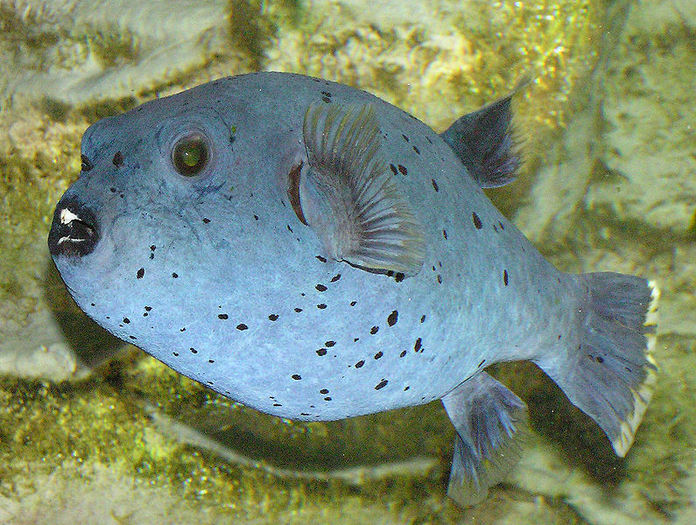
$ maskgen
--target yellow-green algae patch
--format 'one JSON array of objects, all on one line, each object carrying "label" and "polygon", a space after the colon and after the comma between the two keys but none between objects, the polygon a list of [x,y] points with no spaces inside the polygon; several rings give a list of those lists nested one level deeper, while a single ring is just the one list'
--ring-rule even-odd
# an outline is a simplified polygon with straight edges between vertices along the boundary
[{"label": "yellow-green algae patch", "polygon": [[[532,495],[503,487],[495,488],[486,504],[465,512],[455,507],[445,496],[453,433],[440,404],[332,423],[294,423],[264,415],[220,397],[172,371],[133,348],[98,371],[89,381],[56,385],[35,381],[0,379],[0,495],[22,508],[22,502],[41,500],[39,480],[48,476],[79,477],[86,493],[103,484],[103,468],[126,485],[154,488],[204,515],[215,509],[211,524],[222,515],[235,519],[260,520],[264,523],[298,522],[310,516],[335,517],[345,508],[355,509],[355,521],[348,516],[338,523],[361,523],[358,507],[369,508],[386,523],[450,523],[466,516],[477,517],[508,512],[548,518],[557,523],[580,523],[573,510],[559,498],[540,502]],[[248,454],[257,463],[243,464],[228,461],[160,431],[146,406],[153,404],[159,410],[194,425],[201,424],[224,440],[229,424],[249,438]],[[435,454],[436,468],[421,475],[397,474],[352,480],[275,475],[272,469],[257,467],[280,465],[298,472],[363,465],[366,469],[418,454]],[[136,513],[158,502],[134,500],[118,511],[120,516]],[[215,421],[222,410],[228,412],[228,418]]]},{"label": "yellow-green algae patch", "polygon": [[430,17],[420,21],[395,14],[392,21],[373,20],[361,10],[369,3],[351,2],[330,2],[306,11],[295,28],[287,28],[279,33],[277,44],[267,51],[271,68],[305,73],[363,87],[412,113],[438,129],[443,129],[460,115],[509,92],[521,81],[528,80],[532,84],[524,90],[523,114],[525,131],[532,131],[526,138],[535,153],[543,135],[563,127],[570,97],[577,82],[585,78],[597,62],[602,25],[606,10],[604,1],[557,1],[538,0],[527,2],[464,2],[465,9],[445,1],[429,2]]},{"label": "yellow-green algae patch", "polygon": [[[359,495],[366,504],[378,502],[382,494],[391,493],[390,499],[400,510],[415,517],[424,512],[409,502],[421,491],[431,492],[442,499],[437,476],[413,481],[395,478],[373,481],[359,487],[337,482],[276,477],[261,469],[233,464],[183,444],[157,431],[143,406],[144,399],[160,404],[162,409],[183,417],[196,411],[205,412],[223,405],[234,414],[242,428],[253,421],[252,431],[265,436],[267,441],[283,442],[288,449],[318,448],[328,453],[357,437],[344,432],[345,425],[297,424],[261,415],[222,399],[136,351],[132,351],[99,371],[93,379],[76,384],[52,384],[6,379],[0,381],[0,493],[7,498],[15,497],[29,467],[34,476],[73,468],[77,465],[105,465],[122,476],[175,491],[179,498],[205,505],[214,505],[233,516],[259,518],[271,512],[280,517],[285,513],[316,506],[331,506]],[[376,443],[377,455],[381,454],[379,443],[387,435],[389,447],[401,446],[390,429],[394,429],[393,420],[365,420],[372,437],[352,446],[370,450],[370,443]],[[405,436],[407,440],[429,449],[422,436]],[[436,413],[431,417],[438,427],[447,423]],[[438,428],[437,438],[452,437]],[[404,428],[409,422],[405,420],[395,428]],[[133,502],[134,509],[148,502]],[[18,492],[26,496],[27,486]]]}]

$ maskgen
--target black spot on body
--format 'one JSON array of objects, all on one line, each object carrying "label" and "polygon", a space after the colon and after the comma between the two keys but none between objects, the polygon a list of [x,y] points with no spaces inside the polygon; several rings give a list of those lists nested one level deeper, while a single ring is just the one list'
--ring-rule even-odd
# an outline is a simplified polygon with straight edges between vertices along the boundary
[{"label": "black spot on body", "polygon": [[501,229],[503,230],[505,229],[503,224],[500,220],[498,223]]},{"label": "black spot on body", "polygon": [[478,365],[478,367],[480,367],[485,363],[486,359],[483,359]]},{"label": "black spot on body", "polygon": [[326,96],[322,96],[322,101],[326,103],[331,103],[331,99],[330,98]]},{"label": "black spot on body", "polygon": [[422,339],[420,338],[418,338],[415,342],[414,346],[414,350],[415,352],[419,352],[421,350],[422,346]]},{"label": "black spot on body", "polygon": [[420,155],[420,151],[418,147],[414,145],[413,148],[414,152],[419,155]]},{"label": "black spot on body", "polygon": [[474,212],[472,212],[472,219],[476,229],[481,229],[482,227],[482,223],[478,215]]},{"label": "black spot on body", "polygon": [[179,355],[179,353],[175,352],[173,352],[173,356],[178,357]]},{"label": "black spot on body", "polygon": [[172,278],[176,278],[175,279],[179,277],[177,273],[173,273],[171,274]]},{"label": "black spot on body", "polygon": [[435,179],[431,179],[431,182],[433,187],[436,192],[439,192],[439,187]]},{"label": "black spot on body", "polygon": [[119,151],[117,151],[114,156],[112,160],[113,165],[117,167],[121,167],[123,165],[124,161],[122,153]]},{"label": "black spot on body", "polygon": [[370,334],[373,335],[374,335],[379,331],[379,327],[377,326],[373,326],[370,330]]},{"label": "black spot on body", "polygon": [[381,350],[374,355],[374,359],[376,360],[380,359],[383,355],[383,353]]},{"label": "black spot on body", "polygon": [[294,374],[291,376],[293,380],[300,380],[302,379],[300,375],[298,374]]},{"label": "black spot on body", "polygon": [[294,311],[297,313],[299,313],[303,311],[302,308],[294,308]]},{"label": "black spot on body", "polygon": [[338,275],[333,276],[330,281],[333,283],[333,282],[337,282],[341,277],[341,274],[336,274]]},{"label": "black spot on body", "polygon": [[237,331],[238,330],[243,331],[248,329],[248,327],[246,324],[242,323],[241,323],[236,326]]},{"label": "black spot on body", "polygon": [[503,281],[505,286],[508,286],[508,273],[506,269],[505,269],[503,273]]},{"label": "black spot on body", "polygon": [[328,260],[324,257],[320,255],[318,255],[314,257],[322,263],[326,263],[327,261]]},{"label": "black spot on body", "polygon": [[198,352],[195,348],[191,347],[190,350],[191,353],[193,354],[197,354]]},{"label": "black spot on body", "polygon": [[336,342],[332,340],[329,340],[324,343],[326,347],[331,347],[335,346]]},{"label": "black spot on body", "polygon": [[320,392],[321,394],[325,394],[324,395],[329,393],[329,390],[325,388],[323,389],[321,389]]},{"label": "black spot on body", "polygon": [[446,230],[444,229],[442,230],[444,239],[446,240],[448,239],[448,235]]},{"label": "black spot on body", "polygon": [[218,314],[218,318],[222,320],[227,320],[229,316],[227,315],[229,314]]},{"label": "black spot on body", "polygon": [[437,275],[437,280],[439,284],[442,284],[442,278],[440,274]]},{"label": "black spot on body", "polygon": [[271,321],[275,321],[280,317],[276,314],[272,314],[268,316],[268,319]]},{"label": "black spot on body", "polygon": [[323,356],[327,354],[327,349],[325,348],[321,348],[316,351],[316,355]]},{"label": "black spot on body", "polygon": [[361,368],[364,364],[365,363],[364,360],[360,360],[355,364],[355,368]]},{"label": "black spot on body", "polygon": [[596,359],[598,363],[603,363],[604,361],[603,357],[601,356],[597,356]]},{"label": "black spot on body", "polygon": [[328,396],[323,398],[325,399],[323,400],[327,401],[331,401],[332,399],[332,398]]},{"label": "black spot on body", "polygon": [[325,285],[321,284],[317,284],[315,287],[319,292],[323,292],[327,290],[327,288]]},{"label": "black spot on body", "polygon": [[409,142],[409,138],[404,134],[402,134],[402,138],[407,142]]},{"label": "black spot on body", "polygon": [[86,172],[91,171],[89,170],[93,169],[93,165],[89,159],[86,155],[82,154],[81,157],[81,171]]},{"label": "black spot on body", "polygon": [[327,305],[323,303],[319,304],[317,304],[317,308],[321,310],[326,309],[327,307]]},{"label": "black spot on body", "polygon": [[398,171],[403,175],[407,175],[407,168],[404,166],[400,164],[398,166]]},{"label": "black spot on body", "polygon": [[405,274],[400,272],[397,272],[394,277],[396,283],[402,282],[405,277]]},{"label": "black spot on body", "polygon": [[130,323],[130,320],[126,317],[123,318],[123,323],[128,324]]},{"label": "black spot on body", "polygon": [[404,356],[408,353],[405,350],[401,352],[400,355],[401,358],[406,357]]},{"label": "black spot on body", "polygon": [[388,383],[389,382],[385,379],[382,379],[374,388],[376,389],[374,390],[379,390],[385,387]]},{"label": "black spot on body", "polygon": [[426,315],[422,315],[420,321],[421,324],[425,322],[424,321],[426,320]]},{"label": "black spot on body", "polygon": [[355,306],[358,303],[355,301],[351,301],[350,304],[351,307]]},{"label": "black spot on body", "polygon": [[202,219],[203,223],[207,224],[210,223],[210,219],[206,218],[204,218]]},{"label": "black spot on body", "polygon": [[137,279],[142,279],[144,275],[145,271],[144,268],[140,268],[137,272],[136,275]]},{"label": "black spot on body", "polygon": [[390,164],[390,168],[394,175],[397,175],[398,173],[397,167],[393,164]]},{"label": "black spot on body", "polygon": [[387,319],[388,325],[391,326],[395,325],[398,320],[398,312],[399,311],[395,310],[390,313],[390,314]]}]

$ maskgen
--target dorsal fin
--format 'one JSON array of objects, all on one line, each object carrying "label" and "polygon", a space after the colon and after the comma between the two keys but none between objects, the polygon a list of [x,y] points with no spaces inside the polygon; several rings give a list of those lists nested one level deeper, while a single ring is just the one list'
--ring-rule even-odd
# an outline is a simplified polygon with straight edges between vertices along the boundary
[{"label": "dorsal fin", "polygon": [[331,257],[368,270],[401,273],[411,276],[419,271],[423,263],[425,251],[425,243],[422,229],[396,185],[381,152],[379,129],[373,105],[344,105],[337,103],[311,103],[305,114],[303,132],[308,161],[301,169],[298,182],[299,206],[302,217],[321,239]]},{"label": "dorsal fin", "polygon": [[510,129],[511,109],[510,111],[511,94],[477,111],[464,115],[454,122],[441,136],[451,147],[480,187],[485,188],[502,186],[514,180],[519,163],[519,158],[513,151],[513,142]]}]

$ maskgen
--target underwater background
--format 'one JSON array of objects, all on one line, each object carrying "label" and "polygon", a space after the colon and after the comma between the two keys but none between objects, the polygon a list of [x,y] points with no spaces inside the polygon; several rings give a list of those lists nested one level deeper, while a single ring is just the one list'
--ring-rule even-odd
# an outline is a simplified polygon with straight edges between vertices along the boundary
[{"label": "underwater background", "polygon": [[[692,0],[576,0],[486,1],[288,0],[172,1],[0,0],[0,524],[278,523],[387,524],[510,523],[696,523],[696,102],[696,3]],[[653,400],[627,458],[617,459],[601,430],[568,402],[559,389],[530,363],[502,364],[491,371],[529,404],[531,433],[525,443],[522,460],[480,506],[461,510],[445,496],[454,432],[440,403],[330,423],[297,423],[261,414],[213,393],[100,330],[76,308],[51,263],[45,241],[55,203],[80,171],[79,139],[86,128],[98,119],[218,77],[258,70],[281,70],[313,75],[363,88],[408,111],[441,132],[457,118],[525,84],[513,100],[514,124],[524,162],[518,181],[487,194],[556,266],[567,272],[618,271],[656,279],[662,290],[656,352],[660,371]]]}]

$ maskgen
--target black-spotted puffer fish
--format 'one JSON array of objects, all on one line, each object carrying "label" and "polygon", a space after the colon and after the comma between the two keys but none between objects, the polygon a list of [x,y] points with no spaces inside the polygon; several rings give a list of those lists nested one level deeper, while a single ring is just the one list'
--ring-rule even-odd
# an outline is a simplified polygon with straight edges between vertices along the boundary
[{"label": "black-spotted puffer fish", "polygon": [[598,422],[621,457],[628,451],[649,399],[656,368],[651,357],[658,289],[651,280],[616,273],[566,274],[554,268],[490,202],[481,188],[503,185],[513,179],[518,160],[511,151],[509,97],[459,119],[441,135],[399,108],[356,88],[296,74],[266,72],[220,79],[97,122],[85,132],[82,142],[82,173],[57,204],[48,242],[53,259],[70,293],[83,311],[111,333],[143,349],[175,370],[232,399],[271,415],[305,421],[334,420],[441,400],[457,432],[448,494],[464,506],[480,501],[515,462],[517,436],[524,426],[526,404],[484,370],[502,361],[531,360],[549,375],[574,404]]}]

